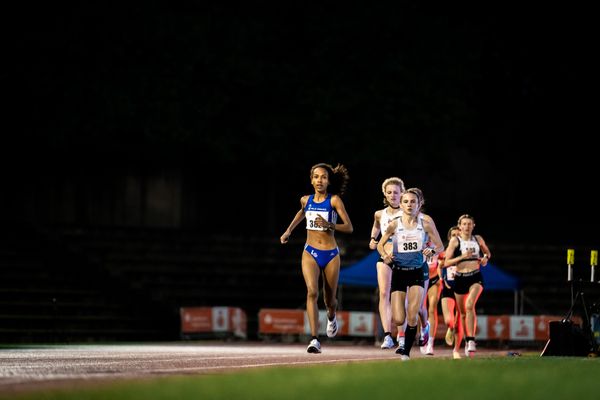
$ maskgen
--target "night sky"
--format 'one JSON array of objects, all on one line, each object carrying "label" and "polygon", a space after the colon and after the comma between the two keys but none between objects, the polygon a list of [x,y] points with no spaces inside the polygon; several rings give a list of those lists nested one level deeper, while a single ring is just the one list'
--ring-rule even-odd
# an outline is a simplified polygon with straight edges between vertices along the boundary
[{"label": "night sky", "polygon": [[[345,202],[355,226],[355,234],[368,238],[374,211],[381,207],[380,183],[388,176],[401,176],[408,186],[421,186],[427,199],[426,210],[435,219],[442,236],[461,214],[470,212],[477,220],[477,230],[490,242],[598,245],[599,212],[594,193],[599,183],[596,150],[589,142],[596,133],[596,75],[592,12],[584,9],[502,5],[466,7],[448,4],[432,9],[421,3],[378,2],[357,8],[347,5],[271,5],[254,2],[233,7],[222,3],[190,2],[178,5],[148,1],[136,6],[77,5],[18,11],[5,27],[6,55],[2,78],[7,97],[4,172],[12,181],[53,170],[72,171],[103,168],[117,170],[131,164],[184,168],[193,171],[217,204],[249,215],[238,229],[253,232],[261,203],[274,207],[273,218],[262,233],[278,237],[291,221],[301,195],[309,193],[309,167],[318,162],[347,164],[352,178]],[[223,223],[231,222],[225,209]]]}]

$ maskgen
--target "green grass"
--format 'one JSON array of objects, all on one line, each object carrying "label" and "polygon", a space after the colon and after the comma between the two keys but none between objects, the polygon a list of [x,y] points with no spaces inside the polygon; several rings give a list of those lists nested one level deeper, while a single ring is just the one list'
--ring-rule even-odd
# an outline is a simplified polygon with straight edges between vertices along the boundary
[{"label": "green grass", "polygon": [[179,399],[242,399],[313,400],[317,399],[370,400],[393,397],[420,399],[433,396],[443,398],[476,399],[541,399],[546,400],[559,398],[572,399],[599,399],[598,384],[600,380],[600,358],[552,357],[540,357],[532,354],[519,357],[494,357],[456,360],[431,358],[415,359],[405,363],[399,360],[296,367],[259,368],[245,371],[212,375],[177,376],[141,381],[124,381],[86,388],[43,390],[22,394],[0,394],[0,398],[23,399],[83,400],[102,399],[120,400]]}]

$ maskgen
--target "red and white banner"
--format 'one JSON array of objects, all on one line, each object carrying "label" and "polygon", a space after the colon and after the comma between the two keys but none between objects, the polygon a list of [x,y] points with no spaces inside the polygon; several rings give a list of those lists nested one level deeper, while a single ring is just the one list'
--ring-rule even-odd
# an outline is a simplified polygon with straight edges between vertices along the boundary
[{"label": "red and white banner", "polygon": [[485,315],[481,315],[477,317],[477,327],[476,338],[482,340],[500,340],[523,341],[546,341],[549,337],[549,322],[554,321],[561,320],[562,316],[550,316],[542,315],[538,316],[524,315],[501,315],[497,316]]},{"label": "red and white banner", "polygon": [[[503,315],[478,315],[476,338],[482,340],[541,341],[549,340],[549,322],[563,319],[559,316]],[[305,310],[289,309],[261,309],[259,313],[259,334],[302,334],[310,335],[310,325]],[[337,311],[338,335],[343,336],[376,337],[378,332],[380,322],[378,314],[367,312]],[[326,335],[327,318],[325,310],[319,310],[319,335]],[[436,337],[438,339],[444,339],[447,327],[440,315]],[[394,327],[393,335],[397,334]]]},{"label": "red and white banner", "polygon": [[[259,312],[259,334],[303,334],[310,335],[310,324],[305,310],[289,309],[261,309]],[[367,312],[338,311],[336,315],[338,326],[338,331],[337,335],[342,336],[375,337],[377,331],[377,326],[374,313]],[[319,310],[319,323],[318,332],[321,336],[326,334],[327,320],[326,310]]]},{"label": "red and white banner", "polygon": [[299,334],[304,333],[304,312],[301,310],[277,309],[261,309],[259,312],[259,333],[268,334]]},{"label": "red and white banner", "polygon": [[[549,322],[561,320],[562,316],[502,315],[478,315],[476,338],[480,340],[533,341],[544,341],[549,339]],[[182,334],[205,333],[230,333],[236,337],[245,339],[247,335],[247,319],[246,314],[242,309],[235,307],[182,307],[180,310]],[[258,316],[259,324],[259,334],[301,334],[310,335],[310,325],[305,310],[291,309],[261,309]],[[338,335],[354,337],[377,337],[380,322],[378,314],[371,312],[338,311],[336,316],[338,324]],[[319,324],[318,331],[319,335],[325,335],[327,324],[326,310],[319,310]],[[436,337],[438,339],[443,339],[447,328],[440,315]],[[575,318],[574,323],[581,323]]]},{"label": "red and white banner", "polygon": [[242,309],[235,307],[180,307],[181,329],[182,334],[205,333],[231,333],[234,337],[247,338],[247,318],[245,313]]}]

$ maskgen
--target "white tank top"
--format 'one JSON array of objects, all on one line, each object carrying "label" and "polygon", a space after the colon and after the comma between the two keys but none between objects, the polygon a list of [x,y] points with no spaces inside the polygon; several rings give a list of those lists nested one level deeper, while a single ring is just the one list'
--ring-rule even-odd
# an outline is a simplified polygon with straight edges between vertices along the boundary
[{"label": "white tank top", "polygon": [[[394,210],[393,214],[389,214],[387,210],[389,208],[387,207],[381,210],[380,220],[379,221],[381,234],[383,235],[387,229],[389,225],[392,220],[399,217],[402,213],[401,209]],[[388,241],[389,242],[393,241],[392,240],[393,234]]]}]

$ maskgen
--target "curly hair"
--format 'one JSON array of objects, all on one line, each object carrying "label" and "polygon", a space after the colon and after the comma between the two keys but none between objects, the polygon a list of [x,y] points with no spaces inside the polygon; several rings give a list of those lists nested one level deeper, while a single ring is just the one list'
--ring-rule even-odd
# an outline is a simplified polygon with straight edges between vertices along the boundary
[{"label": "curly hair", "polygon": [[330,193],[337,194],[341,196],[345,193],[350,176],[349,177],[348,169],[343,165],[338,163],[336,167],[326,163],[318,163],[311,167],[310,174],[311,179],[316,168],[324,168],[328,172],[329,182],[329,186],[328,190]]}]

